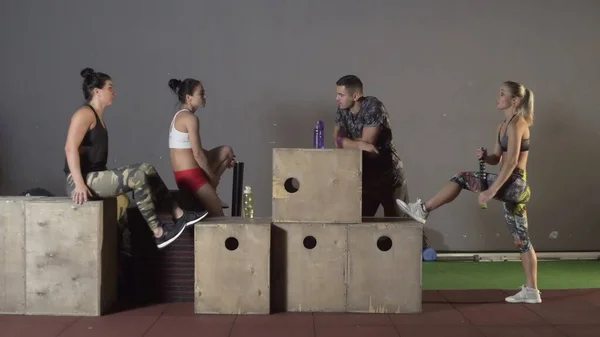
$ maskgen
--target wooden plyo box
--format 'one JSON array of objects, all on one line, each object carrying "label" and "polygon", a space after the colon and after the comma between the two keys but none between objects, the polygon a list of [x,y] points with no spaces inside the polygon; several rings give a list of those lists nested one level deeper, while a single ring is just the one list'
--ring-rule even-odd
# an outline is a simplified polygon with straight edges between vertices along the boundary
[{"label": "wooden plyo box", "polygon": [[0,274],[0,281],[7,284],[0,284],[0,312],[5,313],[37,315],[101,316],[117,301],[117,245],[116,198],[100,201],[89,201],[82,205],[74,205],[70,198],[52,197],[2,197],[0,201]]},{"label": "wooden plyo box", "polygon": [[35,199],[37,197],[0,197],[0,314],[26,314],[25,284],[25,205],[27,201]]},{"label": "wooden plyo box", "polygon": [[195,249],[195,275],[194,298],[195,314],[270,314],[270,266],[271,218],[259,218],[247,219],[239,217],[216,217],[207,219],[195,225]]},{"label": "wooden plyo box", "polygon": [[347,251],[347,226],[339,224],[312,224],[278,223],[272,226],[272,235],[272,301],[274,309],[278,311],[299,312],[344,312],[346,308],[346,281]]},{"label": "wooden plyo box", "polygon": [[362,189],[362,151],[355,149],[328,149],[274,148],[273,155],[272,210],[274,223],[291,223],[295,222],[312,223],[361,223]]},{"label": "wooden plyo box", "polygon": [[347,311],[365,313],[419,313],[422,309],[422,238],[423,226],[416,221],[398,218],[365,218],[362,224],[348,225],[348,266]]}]

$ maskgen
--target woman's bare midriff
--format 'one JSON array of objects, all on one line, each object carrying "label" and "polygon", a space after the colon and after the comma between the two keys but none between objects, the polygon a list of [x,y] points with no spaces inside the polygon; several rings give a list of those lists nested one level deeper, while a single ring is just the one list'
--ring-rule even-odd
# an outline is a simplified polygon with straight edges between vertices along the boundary
[{"label": "woman's bare midriff", "polygon": [[194,158],[193,153],[191,149],[170,149],[170,153],[171,163],[172,168],[174,172],[198,168],[199,166]]},{"label": "woman's bare midriff", "polygon": [[[528,159],[528,150],[527,152],[523,152],[519,153],[519,156],[516,167],[518,169],[520,169],[526,172],[526,168]],[[506,155],[506,153],[503,153],[503,155]]]}]

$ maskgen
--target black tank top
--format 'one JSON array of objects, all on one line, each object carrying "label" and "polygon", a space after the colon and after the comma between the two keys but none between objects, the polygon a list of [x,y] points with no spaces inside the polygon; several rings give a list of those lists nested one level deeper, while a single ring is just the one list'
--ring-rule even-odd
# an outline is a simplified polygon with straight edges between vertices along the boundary
[{"label": "black tank top", "polygon": [[[107,131],[103,126],[94,108],[90,104],[85,104],[92,109],[96,118],[96,123],[95,127],[87,131],[80,146],[84,148],[80,152],[80,168],[84,178],[89,172],[102,171],[107,170],[108,148],[108,135]],[[65,157],[64,173],[68,175],[70,172],[68,162]]]}]

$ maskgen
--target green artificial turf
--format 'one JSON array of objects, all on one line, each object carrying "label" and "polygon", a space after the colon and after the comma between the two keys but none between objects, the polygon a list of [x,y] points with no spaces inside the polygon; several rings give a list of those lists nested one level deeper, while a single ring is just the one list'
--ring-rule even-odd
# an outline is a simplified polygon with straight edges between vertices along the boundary
[{"label": "green artificial turf", "polygon": [[[455,262],[439,262],[423,262],[423,290],[472,289],[516,289],[525,282],[522,266],[520,262]],[[538,261],[538,289],[566,289],[589,288],[600,288],[600,261],[573,261]]]}]

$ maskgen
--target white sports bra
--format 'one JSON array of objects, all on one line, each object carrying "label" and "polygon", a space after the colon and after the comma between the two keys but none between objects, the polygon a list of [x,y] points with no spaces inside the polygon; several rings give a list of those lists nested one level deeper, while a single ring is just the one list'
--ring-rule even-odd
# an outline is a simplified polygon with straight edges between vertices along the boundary
[{"label": "white sports bra", "polygon": [[184,111],[190,111],[187,109],[182,109],[175,114],[172,121],[169,133],[169,148],[178,149],[191,149],[192,147],[190,142],[188,133],[178,131],[174,125],[175,120],[179,112]]}]

